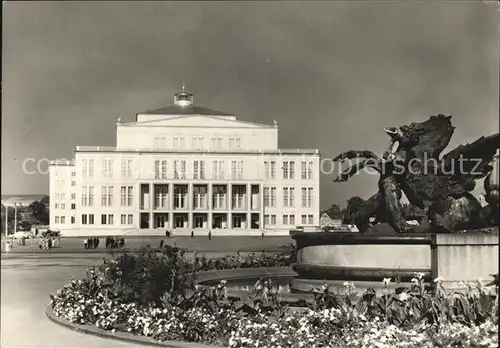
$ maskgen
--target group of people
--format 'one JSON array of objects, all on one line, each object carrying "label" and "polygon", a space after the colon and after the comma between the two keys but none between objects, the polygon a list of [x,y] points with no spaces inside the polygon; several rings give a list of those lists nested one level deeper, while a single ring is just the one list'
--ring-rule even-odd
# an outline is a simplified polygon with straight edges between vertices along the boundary
[{"label": "group of people", "polygon": [[94,249],[98,247],[100,241],[98,237],[91,237],[89,238],[85,238],[84,241],[84,245],[85,249]]},{"label": "group of people", "polygon": [[114,236],[116,237],[106,237],[106,248],[123,248],[125,241],[124,237],[120,237]]},{"label": "group of people", "polygon": [[[117,248],[123,248],[125,241],[124,237],[119,237],[115,236],[113,237],[109,236],[107,237],[106,238],[106,245],[105,243],[106,248],[110,249]],[[85,238],[84,241],[84,245],[85,249],[93,249],[98,248],[100,241],[98,237],[91,237],[89,238]]]},{"label": "group of people", "polygon": [[54,247],[58,247],[60,242],[58,238],[44,237],[42,237],[39,242],[39,248],[45,250],[46,250],[50,249]]}]

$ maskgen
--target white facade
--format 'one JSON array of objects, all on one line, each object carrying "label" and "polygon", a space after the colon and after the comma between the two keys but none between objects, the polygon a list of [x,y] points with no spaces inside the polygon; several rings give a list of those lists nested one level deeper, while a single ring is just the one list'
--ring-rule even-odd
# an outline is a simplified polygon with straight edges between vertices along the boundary
[{"label": "white facade", "polygon": [[302,149],[284,150],[278,148],[278,126],[239,121],[234,116],[193,105],[193,96],[184,90],[174,96],[174,105],[163,109],[138,114],[135,122],[125,123],[117,122],[117,147],[76,146],[74,162],[52,162],[50,169],[50,202],[51,228],[68,234],[77,229],[120,230],[150,230],[243,229],[269,232],[289,229],[299,225],[319,226],[319,151]]}]

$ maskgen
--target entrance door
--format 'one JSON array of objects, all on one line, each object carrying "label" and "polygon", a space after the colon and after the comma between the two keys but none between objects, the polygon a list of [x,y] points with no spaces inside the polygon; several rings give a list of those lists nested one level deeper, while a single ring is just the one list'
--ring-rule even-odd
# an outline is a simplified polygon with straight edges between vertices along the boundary
[{"label": "entrance door", "polygon": [[185,220],[184,216],[176,216],[175,219],[175,228],[184,228]]},{"label": "entrance door", "polygon": [[236,228],[241,228],[242,226],[242,217],[238,215],[234,215],[233,218],[233,226],[231,227]]},{"label": "entrance door", "polygon": [[218,228],[221,229],[222,227],[222,217],[218,216],[215,216],[214,219],[214,228]]},{"label": "entrance door", "polygon": [[167,221],[168,221],[166,216],[164,215],[156,215],[155,218],[155,224],[156,228],[163,228],[167,227]]},{"label": "entrance door", "polygon": [[203,228],[204,226],[204,217],[202,216],[195,216],[195,228]]}]

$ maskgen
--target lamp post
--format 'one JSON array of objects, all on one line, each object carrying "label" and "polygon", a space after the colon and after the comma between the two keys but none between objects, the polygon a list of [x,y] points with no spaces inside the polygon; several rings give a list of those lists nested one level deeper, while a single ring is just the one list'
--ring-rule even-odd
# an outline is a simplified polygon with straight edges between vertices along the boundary
[{"label": "lamp post", "polygon": [[22,205],[18,202],[17,202],[15,203],[14,204],[15,211],[14,214],[14,228],[13,232],[16,233],[17,231],[17,207]]},{"label": "lamp post", "polygon": [[8,206],[6,203],[5,205],[3,201],[2,200],[2,205],[4,205],[5,209],[5,216],[4,220],[5,226],[5,235],[7,238],[8,234]]}]

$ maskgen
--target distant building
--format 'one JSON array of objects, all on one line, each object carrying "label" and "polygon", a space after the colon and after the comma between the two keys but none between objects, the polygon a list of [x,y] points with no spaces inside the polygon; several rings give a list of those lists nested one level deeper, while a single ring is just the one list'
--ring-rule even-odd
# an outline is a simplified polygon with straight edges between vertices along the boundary
[{"label": "distant building", "polygon": [[298,225],[315,226],[319,224],[319,151],[315,149],[279,149],[278,144],[278,123],[269,125],[237,120],[236,116],[194,105],[193,94],[187,92],[184,88],[174,95],[174,104],[164,108],[137,114],[134,122],[124,123],[118,120],[116,126],[117,146],[76,146],[74,161],[52,161],[50,168],[50,227],[69,235],[76,229],[114,230],[221,229],[276,230],[288,230]]}]

